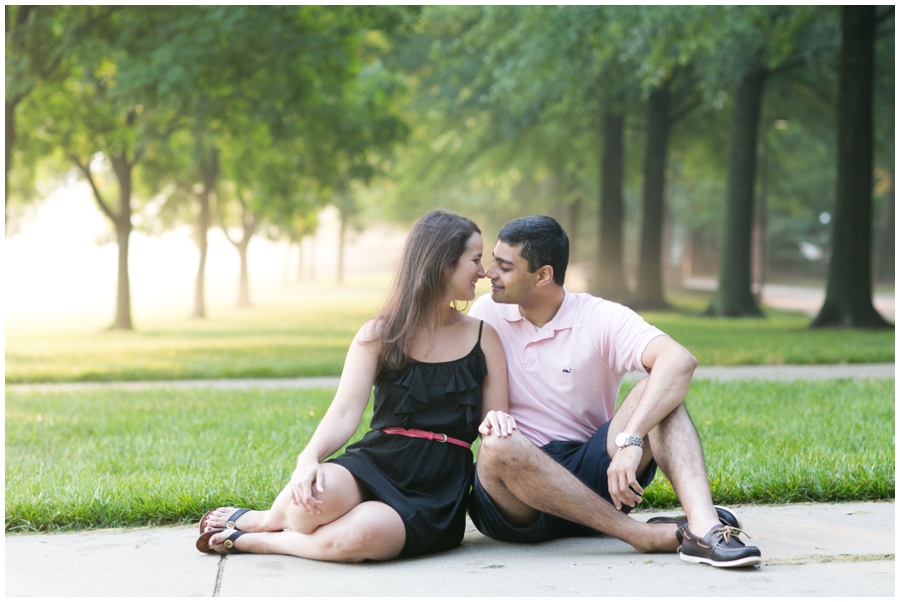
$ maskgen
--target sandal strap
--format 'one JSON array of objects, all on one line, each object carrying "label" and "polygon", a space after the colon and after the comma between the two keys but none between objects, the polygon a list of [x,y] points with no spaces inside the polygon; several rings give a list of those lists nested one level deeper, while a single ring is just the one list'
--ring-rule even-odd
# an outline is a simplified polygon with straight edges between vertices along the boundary
[{"label": "sandal strap", "polygon": [[248,512],[252,509],[246,508],[241,508],[234,512],[229,518],[226,523],[225,527],[228,529],[235,529],[235,523],[238,518],[247,512]]},{"label": "sandal strap", "polygon": [[236,548],[234,546],[235,541],[242,536],[247,533],[236,529],[229,537],[225,539],[223,543],[224,547],[229,551],[227,552],[232,554],[236,553],[244,553],[243,551]]}]

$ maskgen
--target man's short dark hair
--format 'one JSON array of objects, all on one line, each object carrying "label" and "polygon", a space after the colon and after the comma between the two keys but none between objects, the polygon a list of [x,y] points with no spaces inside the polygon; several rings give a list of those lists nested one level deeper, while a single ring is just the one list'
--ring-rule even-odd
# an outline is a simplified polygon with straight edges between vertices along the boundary
[{"label": "man's short dark hair", "polygon": [[528,261],[528,270],[532,273],[546,265],[553,267],[553,281],[561,287],[564,283],[569,256],[569,243],[567,234],[556,220],[547,216],[529,216],[515,219],[505,224],[499,233],[498,238],[507,245],[514,246],[522,245],[519,250],[522,257]]}]

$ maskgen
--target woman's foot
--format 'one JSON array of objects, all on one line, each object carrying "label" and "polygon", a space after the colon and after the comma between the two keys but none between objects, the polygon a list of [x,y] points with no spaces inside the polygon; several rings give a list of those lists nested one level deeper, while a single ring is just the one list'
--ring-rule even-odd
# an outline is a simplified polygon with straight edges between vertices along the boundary
[{"label": "woman's foot", "polygon": [[245,551],[239,548],[236,543],[241,536],[245,535],[245,532],[235,529],[210,529],[198,538],[196,545],[198,551],[205,553],[217,553],[221,555],[240,553]]},{"label": "woman's foot", "polygon": [[200,532],[204,533],[214,529],[238,529],[245,532],[259,532],[264,531],[262,524],[264,513],[260,511],[231,507],[221,507],[207,513],[201,520],[200,527]]}]

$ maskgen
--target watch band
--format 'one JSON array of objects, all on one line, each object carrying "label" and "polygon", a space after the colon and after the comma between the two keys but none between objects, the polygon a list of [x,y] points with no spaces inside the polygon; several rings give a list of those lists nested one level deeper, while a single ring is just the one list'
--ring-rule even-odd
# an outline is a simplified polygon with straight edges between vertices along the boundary
[{"label": "watch band", "polygon": [[643,439],[626,433],[620,433],[615,440],[615,444],[618,449],[622,449],[628,446],[632,446],[643,447]]}]

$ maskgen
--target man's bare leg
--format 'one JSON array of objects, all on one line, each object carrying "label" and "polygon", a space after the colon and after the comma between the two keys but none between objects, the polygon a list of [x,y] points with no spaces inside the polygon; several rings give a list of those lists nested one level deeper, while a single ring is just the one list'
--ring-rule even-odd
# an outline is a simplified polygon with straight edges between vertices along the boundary
[{"label": "man's bare leg", "polygon": [[[645,442],[660,468],[672,484],[677,497],[685,511],[691,532],[705,534],[712,528],[721,524],[712,502],[705,462],[698,434],[685,406],[681,404],[655,427],[649,433]],[[645,380],[635,385],[614,416],[608,434],[607,449],[611,458],[616,451],[614,438],[624,427],[643,393]]]},{"label": "man's bare leg", "polygon": [[641,552],[675,551],[678,545],[675,536],[676,527],[672,524],[650,525],[630,518],[590,489],[571,473],[531,443],[524,435],[515,430],[511,436],[504,438],[492,436],[482,439],[477,464],[479,481],[502,515],[514,526],[523,527],[533,524],[537,520],[539,512],[546,512],[589,527],[622,540]]}]

